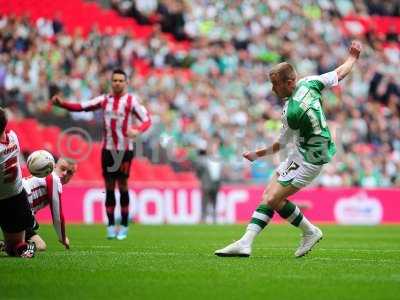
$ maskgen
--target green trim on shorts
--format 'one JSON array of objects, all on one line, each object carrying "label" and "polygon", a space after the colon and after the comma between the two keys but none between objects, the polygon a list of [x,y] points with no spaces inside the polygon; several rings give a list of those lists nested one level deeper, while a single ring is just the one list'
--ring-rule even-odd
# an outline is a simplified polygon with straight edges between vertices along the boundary
[{"label": "green trim on shorts", "polygon": [[279,184],[280,184],[284,187],[286,187],[290,185],[291,184],[292,184],[293,179],[292,179],[288,181],[283,181],[277,180]]}]

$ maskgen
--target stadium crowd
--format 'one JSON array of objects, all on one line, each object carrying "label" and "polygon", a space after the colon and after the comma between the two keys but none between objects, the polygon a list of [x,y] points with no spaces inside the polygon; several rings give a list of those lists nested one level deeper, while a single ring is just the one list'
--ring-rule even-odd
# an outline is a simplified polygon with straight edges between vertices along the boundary
[{"label": "stadium crowd", "polygon": [[[263,183],[272,173],[278,161],[276,157],[254,163],[250,166],[241,157],[242,151],[271,143],[279,133],[282,102],[273,95],[267,77],[269,67],[281,61],[290,61],[295,65],[300,77],[330,71],[343,60],[350,38],[338,30],[341,17],[352,12],[367,14],[379,11],[392,15],[398,14],[398,7],[389,5],[387,1],[371,1],[367,6],[362,0],[346,1],[294,1],[287,3],[280,1],[217,1],[195,0],[188,4],[182,1],[147,1],[136,1],[134,17],[143,17],[142,23],[153,24],[154,32],[148,40],[134,39],[128,34],[113,35],[101,34],[94,28],[88,37],[65,35],[62,24],[57,20],[40,19],[33,25],[27,19],[2,16],[0,20],[0,104],[8,107],[12,117],[38,116],[65,124],[65,120],[84,122],[88,128],[101,126],[102,118],[95,113],[73,114],[49,106],[48,99],[57,91],[61,91],[67,99],[88,99],[110,89],[107,85],[113,68],[121,66],[130,74],[130,89],[137,93],[153,115],[153,127],[144,138],[149,152],[172,153],[166,159],[177,168],[190,168],[190,161],[195,159],[199,150],[215,144],[219,145],[219,158],[224,162],[224,180],[237,182],[249,179]],[[400,57],[399,36],[393,32],[385,36],[375,35],[356,36],[364,43],[364,54],[352,75],[337,88],[324,92],[324,105],[330,127],[338,147],[338,153],[315,184],[326,186],[357,186],[370,187],[400,185]],[[188,51],[173,51],[162,31],[169,31],[179,39],[188,39],[192,42]],[[147,61],[154,70],[168,69],[173,71],[164,73],[154,72],[142,77],[134,67],[138,61]],[[124,1],[113,1],[113,5],[127,15],[131,7]],[[180,71],[190,69],[191,73],[184,77]]]}]

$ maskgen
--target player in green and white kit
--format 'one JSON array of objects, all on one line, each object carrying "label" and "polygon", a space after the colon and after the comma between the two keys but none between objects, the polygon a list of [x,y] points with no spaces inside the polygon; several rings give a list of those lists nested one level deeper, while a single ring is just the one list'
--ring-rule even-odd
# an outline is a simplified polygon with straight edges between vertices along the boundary
[{"label": "player in green and white kit", "polygon": [[282,116],[282,127],[280,137],[273,145],[269,147],[243,153],[246,159],[253,161],[260,157],[276,153],[285,146],[290,140],[294,139],[296,146],[285,161],[280,164],[275,175],[271,180],[264,192],[261,203],[255,211],[245,233],[241,239],[214,253],[219,256],[251,256],[251,247],[255,237],[261,232],[273,217],[275,212],[292,224],[302,230],[303,234],[300,245],[295,252],[295,257],[301,257],[308,253],[317,242],[322,239],[323,234],[319,228],[309,222],[296,205],[286,199],[306,186],[319,175],[324,164],[329,162],[335,153],[336,149],[329,130],[322,107],[322,97],[321,93],[323,89],[337,85],[340,80],[347,76],[360,55],[361,45],[358,41],[353,41],[349,49],[349,55],[345,62],[333,71],[322,75],[307,77],[301,80],[297,80],[297,73],[289,63],[281,63],[272,68],[269,75],[273,88],[274,93],[285,101]]}]

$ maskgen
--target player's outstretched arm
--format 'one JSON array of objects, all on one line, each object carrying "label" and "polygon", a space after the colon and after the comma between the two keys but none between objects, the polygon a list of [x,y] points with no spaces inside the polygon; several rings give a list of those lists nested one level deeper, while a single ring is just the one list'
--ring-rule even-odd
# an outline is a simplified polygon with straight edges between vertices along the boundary
[{"label": "player's outstretched arm", "polygon": [[51,99],[52,104],[55,106],[57,106],[66,109],[70,111],[77,111],[75,112],[83,111],[85,110],[80,103],[75,103],[69,102],[65,100],[60,96],[58,95],[54,95]]},{"label": "player's outstretched arm", "polygon": [[103,100],[105,102],[104,97],[100,96],[88,101],[83,104],[75,102],[71,102],[67,101],[64,99],[59,95],[54,95],[51,99],[52,104],[56,106],[61,107],[70,111],[78,112],[85,111],[93,111],[102,108]]},{"label": "player's outstretched arm", "polygon": [[361,42],[357,41],[352,41],[348,51],[349,53],[348,57],[347,58],[344,63],[337,68],[335,70],[338,76],[339,81],[346,77],[350,72],[352,70],[353,66],[358,59],[360,55],[362,49],[362,45]]},{"label": "player's outstretched arm", "polygon": [[261,148],[254,151],[247,151],[242,154],[242,156],[252,162],[253,161],[264,156],[273,154],[277,153],[280,149],[280,144],[277,142],[276,142],[269,147]]}]

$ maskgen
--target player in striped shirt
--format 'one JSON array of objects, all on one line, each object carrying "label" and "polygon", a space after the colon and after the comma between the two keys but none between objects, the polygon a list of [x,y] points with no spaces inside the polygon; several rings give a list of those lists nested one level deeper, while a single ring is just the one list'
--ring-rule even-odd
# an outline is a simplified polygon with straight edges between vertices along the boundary
[{"label": "player in striped shirt", "polygon": [[[76,170],[76,163],[72,160],[64,158],[60,158],[57,163],[53,172],[45,178],[32,177],[32,176],[24,178],[23,185],[28,195],[28,199],[34,214],[41,209],[48,205],[50,205],[54,228],[57,234],[59,242],[64,245],[66,249],[69,249],[69,240],[65,232],[65,223],[62,208],[62,186],[70,181]],[[35,221],[34,226],[27,228],[25,240],[34,242],[38,250],[42,251],[46,250],[46,244],[40,236],[36,232],[40,225]]]},{"label": "player in striped shirt", "polygon": [[[106,190],[106,199],[105,203],[108,220],[107,237],[111,239],[116,238],[121,240],[126,238],[128,231],[129,203],[128,180],[130,172],[130,167],[133,156],[133,140],[139,135],[147,130],[151,124],[151,120],[149,114],[136,95],[126,92],[127,86],[127,74],[122,70],[117,69],[112,72],[112,94],[105,94],[83,103],[68,102],[57,95],[52,98],[53,104],[64,108],[70,111],[92,111],[100,109],[103,110],[104,130],[102,157],[102,167]],[[116,231],[114,213],[116,202],[115,193],[114,192],[117,183],[120,191],[121,223],[118,232]],[[135,125],[137,120],[140,125]]]},{"label": "player in striped shirt", "polygon": [[323,235],[320,229],[314,225],[303,215],[298,206],[286,199],[308,185],[319,175],[324,164],[328,163],[335,153],[336,148],[327,124],[322,106],[322,89],[337,85],[339,81],[347,76],[358,59],[361,51],[361,43],[353,41],[350,46],[348,56],[344,63],[331,72],[317,76],[311,76],[298,80],[296,71],[288,62],[281,63],[272,68],[269,75],[275,94],[285,102],[282,114],[282,126],[281,135],[272,146],[252,151],[247,151],[243,155],[246,159],[253,161],[260,157],[276,153],[294,139],[295,145],[285,161],[280,164],[275,175],[271,180],[264,193],[260,204],[254,213],[245,233],[241,239],[215,252],[217,256],[250,256],[252,248],[252,244],[256,236],[265,228],[276,212],[284,219],[301,230],[303,235],[299,246],[295,252],[295,257],[301,257],[308,253],[317,242],[321,239]]},{"label": "player in striped shirt", "polygon": [[23,188],[21,171],[19,161],[20,148],[18,138],[14,132],[6,130],[7,118],[5,110],[0,107],[0,226],[5,240],[4,249],[10,256],[16,256],[30,258],[34,256],[36,250],[33,244],[25,242],[25,228],[33,225],[33,218],[25,190]]}]

